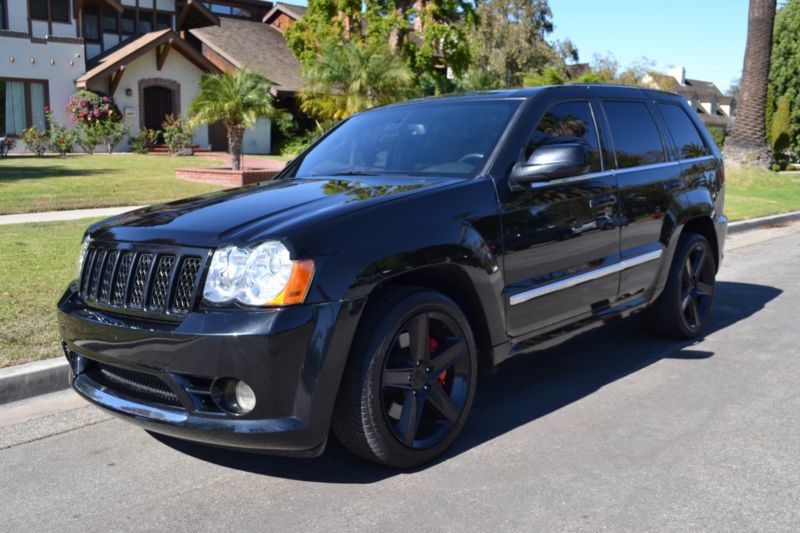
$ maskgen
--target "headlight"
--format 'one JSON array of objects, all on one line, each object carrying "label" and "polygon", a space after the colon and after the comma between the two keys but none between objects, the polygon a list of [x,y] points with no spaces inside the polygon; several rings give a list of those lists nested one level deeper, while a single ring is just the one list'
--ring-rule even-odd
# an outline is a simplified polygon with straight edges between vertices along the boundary
[{"label": "headlight", "polygon": [[314,271],[314,262],[309,260],[292,260],[289,251],[282,243],[275,241],[268,241],[252,248],[224,247],[215,251],[204,287],[203,295],[206,300],[213,303],[223,303],[235,300],[247,305],[260,306],[276,306],[296,304],[303,302],[310,286]]},{"label": "headlight", "polygon": [[87,236],[85,236],[82,242],[77,262],[76,269],[77,267],[76,276],[76,280],[79,281],[82,273],[83,267],[89,246],[90,242],[90,238]]}]

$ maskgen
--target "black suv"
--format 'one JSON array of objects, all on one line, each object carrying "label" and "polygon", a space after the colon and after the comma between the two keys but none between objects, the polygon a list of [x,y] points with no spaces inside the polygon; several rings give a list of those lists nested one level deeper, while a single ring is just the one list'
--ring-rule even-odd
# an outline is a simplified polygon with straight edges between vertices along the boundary
[{"label": "black suv", "polygon": [[512,356],[546,348],[597,323],[639,311],[651,331],[679,339],[699,336],[709,321],[727,224],[723,211],[724,168],[718,149],[686,102],[677,95],[631,87],[578,85],[492,92],[402,103],[355,115],[336,127],[267,183],[138,210],[91,225],[83,242],[77,277],[59,302],[60,329],[74,389],[93,403],[152,431],[219,446],[310,456],[321,454],[331,430],[347,448],[369,460],[401,468],[430,461],[448,448],[463,428],[475,395],[477,375]]}]

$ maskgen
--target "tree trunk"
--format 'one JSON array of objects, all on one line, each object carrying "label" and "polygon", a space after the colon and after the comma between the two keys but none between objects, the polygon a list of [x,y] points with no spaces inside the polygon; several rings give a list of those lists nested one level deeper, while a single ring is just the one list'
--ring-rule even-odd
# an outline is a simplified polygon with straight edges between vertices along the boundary
[{"label": "tree trunk", "polygon": [[231,166],[232,170],[240,170],[242,149],[244,132],[244,127],[240,126],[227,126],[229,154],[231,159]]},{"label": "tree trunk", "polygon": [[740,99],[737,105],[737,113],[731,134],[725,144],[725,154],[727,159],[732,162],[763,165],[769,165],[771,157],[766,140],[765,113],[773,28],[776,10],[776,0],[750,0],[749,8],[747,41],[743,67]]}]

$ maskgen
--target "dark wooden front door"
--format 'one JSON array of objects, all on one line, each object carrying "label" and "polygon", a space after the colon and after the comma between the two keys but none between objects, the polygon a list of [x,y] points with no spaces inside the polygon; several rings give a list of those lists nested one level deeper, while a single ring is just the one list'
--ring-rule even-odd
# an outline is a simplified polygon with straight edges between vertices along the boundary
[{"label": "dark wooden front door", "polygon": [[[173,90],[158,86],[144,88],[144,124],[146,128],[156,130],[161,130],[163,121],[167,115],[176,113],[173,107]],[[161,138],[158,141],[163,142]]]}]

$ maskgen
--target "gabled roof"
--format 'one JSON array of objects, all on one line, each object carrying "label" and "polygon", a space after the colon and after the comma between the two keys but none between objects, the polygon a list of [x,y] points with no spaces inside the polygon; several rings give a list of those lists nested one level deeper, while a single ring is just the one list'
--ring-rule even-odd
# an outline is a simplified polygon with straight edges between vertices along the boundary
[{"label": "gabled roof", "polygon": [[104,78],[124,69],[125,66],[150,51],[162,45],[167,45],[183,55],[203,71],[219,72],[218,68],[190,45],[183,40],[171,29],[162,30],[148,33],[114,48],[99,56],[93,60],[94,66],[76,80],[76,87],[84,88],[93,81]]},{"label": "gabled roof", "polygon": [[295,20],[299,20],[305,13],[307,9],[305,6],[277,2],[273,8],[263,17],[262,22],[269,24],[277,14],[282,13],[287,15]]},{"label": "gabled roof", "polygon": [[180,30],[186,30],[213,25],[219,26],[220,22],[219,17],[213,13],[198,0],[185,0],[185,4],[178,17],[177,23],[176,27]]},{"label": "gabled roof", "polygon": [[293,93],[299,91],[303,85],[300,63],[286,44],[283,34],[271,25],[253,21],[223,17],[219,27],[209,27],[194,29],[190,32],[205,45],[238,68],[247,67],[267,78],[273,85],[273,93],[286,92]]}]

